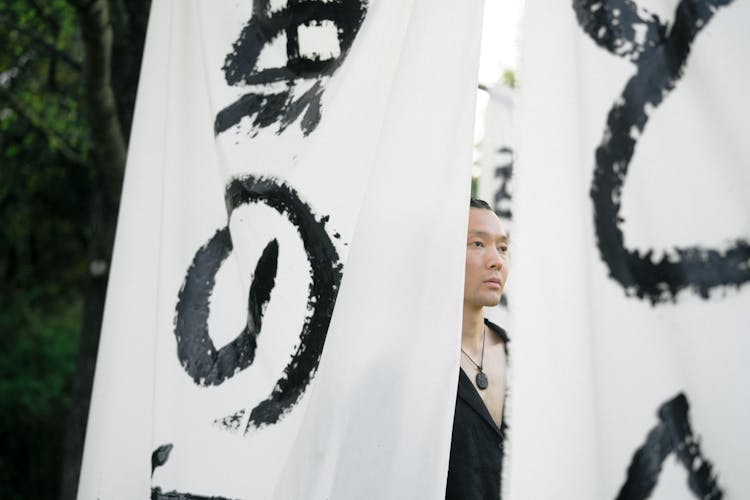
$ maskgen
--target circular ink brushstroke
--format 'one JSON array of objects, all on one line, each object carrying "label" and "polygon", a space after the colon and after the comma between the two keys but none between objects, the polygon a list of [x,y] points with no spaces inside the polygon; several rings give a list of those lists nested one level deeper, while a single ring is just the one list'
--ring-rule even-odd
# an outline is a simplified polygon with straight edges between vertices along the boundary
[{"label": "circular ink brushstroke", "polygon": [[[628,81],[621,95],[609,112],[603,139],[595,154],[596,162],[590,193],[594,206],[594,219],[598,249],[612,276],[624,289],[627,294],[649,299],[652,304],[674,300],[681,289],[690,288],[703,299],[708,299],[710,290],[717,287],[733,285],[738,287],[750,280],[750,243],[740,239],[724,250],[706,249],[699,247],[677,248],[669,255],[665,254],[655,263],[652,249],[643,253],[625,247],[620,210],[622,189],[638,138],[643,132],[653,110],[659,106],[681,78],[694,40],[698,34],[709,22],[720,7],[730,4],[733,0],[682,0],[677,8],[674,24],[670,30],[654,15],[648,15],[631,0],[572,0],[580,26],[600,47],[634,62],[637,68],[636,74]],[[640,43],[635,35],[638,31],[644,34]]]},{"label": "circular ink brushstroke", "polygon": [[267,245],[256,267],[248,297],[248,315],[245,328],[236,338],[217,351],[209,334],[208,322],[210,298],[215,285],[215,277],[221,266],[233,249],[228,227],[224,227],[215,233],[206,244],[199,249],[192,262],[178,296],[175,321],[175,335],[177,340],[178,356],[185,370],[197,384],[203,386],[218,385],[249,366],[253,362],[257,345],[256,337],[260,330],[263,311],[270,297],[277,269],[278,244],[275,238]]},{"label": "circular ink brushstroke", "polygon": [[[301,200],[295,190],[278,180],[263,177],[247,176],[230,182],[226,189],[225,198],[229,217],[236,208],[249,203],[262,203],[274,209],[289,220],[297,229],[310,265],[310,284],[308,290],[307,314],[301,328],[299,345],[270,395],[250,411],[248,428],[276,423],[299,399],[307,387],[319,363],[326,337],[342,274],[343,265],[325,227],[328,216],[317,220],[308,205]],[[183,367],[195,382],[201,386],[218,385],[253,363],[263,313],[275,283],[279,244],[274,239],[267,245],[256,267],[248,299],[248,324],[236,339],[217,351],[210,337],[208,327],[209,306],[217,272],[233,248],[228,226],[219,230],[197,251],[178,296],[174,333],[177,339],[178,355]]]}]

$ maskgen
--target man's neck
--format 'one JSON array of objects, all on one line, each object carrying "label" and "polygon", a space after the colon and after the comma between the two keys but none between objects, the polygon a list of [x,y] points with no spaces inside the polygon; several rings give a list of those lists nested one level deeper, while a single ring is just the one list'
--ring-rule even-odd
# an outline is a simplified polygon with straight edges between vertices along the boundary
[{"label": "man's neck", "polygon": [[483,307],[474,307],[464,304],[462,330],[462,346],[473,350],[482,344],[484,329],[484,320]]}]

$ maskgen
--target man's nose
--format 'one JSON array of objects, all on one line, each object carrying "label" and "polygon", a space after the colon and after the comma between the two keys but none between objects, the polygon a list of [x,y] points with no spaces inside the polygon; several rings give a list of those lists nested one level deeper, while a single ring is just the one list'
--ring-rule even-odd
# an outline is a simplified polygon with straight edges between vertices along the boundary
[{"label": "man's nose", "polygon": [[500,270],[503,266],[503,259],[501,254],[499,250],[494,247],[491,252],[490,251],[488,266],[491,269],[495,269]]}]

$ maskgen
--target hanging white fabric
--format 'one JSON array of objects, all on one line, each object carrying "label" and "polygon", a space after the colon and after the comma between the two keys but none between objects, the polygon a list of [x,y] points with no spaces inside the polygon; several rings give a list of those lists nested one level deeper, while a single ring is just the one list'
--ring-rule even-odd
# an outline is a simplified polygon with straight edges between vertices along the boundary
[{"label": "hanging white fabric", "polygon": [[518,117],[519,142],[514,189],[514,357],[513,449],[510,484],[511,498],[628,499],[655,498],[747,498],[750,494],[746,473],[750,464],[750,394],[744,381],[750,378],[750,343],[746,317],[750,302],[750,153],[745,139],[750,132],[747,92],[750,4],[741,1],[685,0],[595,1],[578,0],[565,2],[527,1],[523,28]]},{"label": "hanging white fabric", "polygon": [[458,367],[465,229],[468,200],[472,132],[482,3],[427,0],[306,2],[155,0],[152,7],[122,199],[78,496],[82,499],[186,498],[203,497],[234,499],[281,498],[441,498],[444,494]]},{"label": "hanging white fabric", "polygon": [[[489,98],[484,117],[484,133],[480,148],[480,176],[478,180],[478,197],[490,204],[493,210],[503,223],[508,234],[512,237],[513,227],[513,176],[515,161],[514,146],[515,142],[514,113],[516,94],[515,90],[504,83],[500,82],[486,89]],[[488,308],[484,314],[498,325],[504,325],[509,328],[511,315],[512,286],[513,278],[504,289],[502,302],[498,307]]]}]

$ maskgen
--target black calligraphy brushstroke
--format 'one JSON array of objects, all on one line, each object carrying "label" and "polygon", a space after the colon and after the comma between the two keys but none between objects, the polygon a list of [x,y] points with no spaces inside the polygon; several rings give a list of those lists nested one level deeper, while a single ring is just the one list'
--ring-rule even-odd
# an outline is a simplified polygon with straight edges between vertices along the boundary
[{"label": "black calligraphy brushstroke", "polygon": [[214,131],[216,135],[240,123],[243,118],[255,116],[252,122],[252,129],[251,136],[256,136],[261,128],[267,127],[275,123],[279,123],[278,133],[282,132],[305,112],[300,125],[304,135],[308,135],[317,125],[321,116],[321,99],[323,92],[321,82],[317,81],[301,96],[295,101],[290,87],[288,91],[266,95],[252,93],[246,94],[234,103],[221,110],[215,118]]},{"label": "black calligraphy brushstroke", "polygon": [[659,422],[648,434],[645,443],[637,449],[628,468],[626,480],[618,493],[617,500],[645,500],[651,495],[657,483],[664,462],[669,454],[674,452],[688,473],[687,483],[690,490],[697,498],[704,500],[720,500],[724,494],[718,485],[716,474],[713,472],[711,463],[702,456],[698,439],[693,433],[688,416],[689,405],[686,396],[681,393],[661,405],[658,411]]},{"label": "black calligraphy brushstroke", "polygon": [[160,466],[165,464],[168,459],[174,445],[170,443],[160,446],[152,452],[151,460],[152,470],[152,476],[155,469]]},{"label": "black calligraphy brushstroke", "polygon": [[248,93],[244,95],[230,105],[221,110],[216,116],[214,126],[215,136],[239,123],[245,117],[255,116],[252,123],[253,135],[257,135],[259,129],[267,127],[276,122],[283,113],[285,104],[290,97],[290,93],[286,91],[281,93],[265,94]]},{"label": "black calligraphy brushstroke", "polygon": [[512,220],[512,209],[511,205],[512,199],[511,188],[511,184],[513,176],[514,161],[512,148],[506,147],[502,147],[497,150],[498,153],[509,155],[508,161],[496,167],[494,171],[494,177],[500,180],[500,184],[493,197],[494,207],[494,211],[497,216],[503,219]]},{"label": "black calligraphy brushstroke", "polygon": [[248,320],[248,330],[256,333],[260,331],[262,324],[262,316],[266,306],[270,298],[271,291],[275,285],[275,281],[278,265],[278,251],[279,249],[277,240],[275,239],[268,243],[256,265],[249,293],[248,306],[249,315]]},{"label": "black calligraphy brushstroke", "polygon": [[[270,178],[248,176],[232,181],[226,188],[226,203],[228,216],[240,206],[250,203],[263,203],[285,216],[295,226],[303,244],[311,269],[307,308],[308,312],[301,328],[300,343],[268,398],[252,409],[246,429],[276,423],[298,400],[308,385],[318,366],[341,279],[343,266],[325,227],[328,217],[324,216],[318,221],[307,204],[302,201],[294,190],[285,184]],[[278,263],[278,242],[274,239],[266,247],[256,267],[248,296],[248,317],[246,326],[237,338],[217,351],[209,334],[208,323],[210,299],[214,288],[216,275],[233,248],[228,226],[216,232],[196,253],[178,296],[174,333],[177,340],[178,356],[185,370],[198,385],[218,385],[253,363],[257,343],[256,338],[261,329],[262,316],[274,286]],[[245,409],[214,422],[232,431],[239,428]]]},{"label": "black calligraphy brushstroke", "polygon": [[[511,184],[513,176],[514,161],[513,150],[509,147],[503,146],[498,149],[496,153],[509,155],[508,161],[496,167],[494,171],[494,178],[499,179],[500,183],[493,197],[493,211],[498,217],[509,221],[512,220],[512,195]],[[508,308],[509,303],[508,294],[504,292],[500,300],[499,307]]]},{"label": "black calligraphy brushstroke", "polygon": [[227,431],[234,432],[239,431],[242,421],[242,420],[246,412],[244,409],[223,418],[217,419],[214,422],[217,426]]},{"label": "black calligraphy brushstroke", "polygon": [[[657,16],[648,12],[644,9],[638,9],[636,2],[629,0],[574,0],[574,6],[579,25],[598,45],[614,54],[632,61],[638,61],[642,55],[659,46],[666,37],[666,28]],[[636,41],[638,32],[637,28],[642,28],[643,39],[640,43]]]},{"label": "black calligraphy brushstroke", "polygon": [[[233,45],[233,52],[227,55],[223,68],[228,85],[246,84],[267,84],[272,82],[293,80],[299,78],[312,78],[333,73],[343,61],[354,40],[365,15],[367,2],[363,0],[288,0],[287,5],[271,14],[270,0],[254,0],[252,17],[242,30],[238,39]],[[340,51],[338,56],[323,60],[316,54],[311,58],[301,55],[298,40],[298,28],[304,25],[317,24],[323,21],[331,21],[336,25]],[[255,67],[262,49],[282,33],[287,37],[287,63],[285,67],[259,70]]]},{"label": "black calligraphy brushstroke", "polygon": [[178,356],[184,369],[196,383],[203,386],[220,384],[238,372],[248,367],[253,361],[262,319],[262,313],[270,297],[277,269],[278,245],[276,239],[268,243],[256,267],[248,296],[248,315],[246,325],[242,332],[228,344],[217,351],[209,334],[208,325],[210,295],[214,289],[216,273],[233,249],[229,228],[225,227],[219,230],[195,255],[178,296],[174,332],[177,340]]},{"label": "black calligraphy brushstroke", "polygon": [[160,487],[156,487],[151,489],[151,500],[234,500],[224,497],[195,495],[187,493],[181,493],[174,491],[166,492],[162,492]]},{"label": "black calligraphy brushstroke", "polygon": [[288,218],[298,231],[311,267],[311,278],[308,292],[307,315],[301,328],[300,343],[269,397],[253,408],[250,414],[246,430],[276,423],[299,399],[307,387],[318,366],[324,345],[344,266],[340,263],[338,254],[325,228],[327,217],[316,220],[309,206],[301,200],[295,191],[285,184],[269,178],[248,176],[231,182],[226,191],[227,208],[230,213],[237,207],[247,203],[262,202]]},{"label": "black calligraphy brushstroke", "polygon": [[304,115],[300,124],[303,133],[306,137],[315,128],[320,120],[322,107],[321,100],[324,89],[323,88],[320,81],[316,81],[314,85],[296,100],[289,99],[286,106],[286,110],[285,114],[279,117],[279,133],[283,132],[289,126],[296,121],[304,110]]},{"label": "black calligraphy brushstroke", "polygon": [[[674,300],[681,290],[689,288],[706,300],[711,289],[723,286],[740,286],[750,280],[750,243],[739,238],[725,250],[705,249],[700,247],[676,248],[673,253],[664,254],[655,262],[653,249],[643,252],[626,248],[622,231],[620,211],[622,189],[638,138],[643,132],[652,110],[658,107],[673,89],[682,76],[692,44],[698,34],[710,21],[719,8],[730,4],[733,0],[682,0],[677,7],[674,24],[670,31],[657,17],[637,8],[632,0],[573,0],[573,5],[580,25],[598,45],[616,55],[628,58],[635,63],[637,70],[608,114],[604,137],[595,154],[596,164],[590,194],[594,204],[594,220],[599,250],[612,278],[622,285],[627,294],[650,300],[652,304]],[[637,41],[636,28],[641,28],[642,40]]]},{"label": "black calligraphy brushstroke", "polygon": [[[344,60],[364,19],[367,9],[367,0],[288,0],[286,6],[272,13],[269,0],[254,0],[252,16],[233,45],[233,51],[227,55],[223,66],[226,82],[233,86],[261,85],[266,86],[275,82],[286,81],[289,85],[287,91],[265,94],[254,91],[246,94],[220,111],[215,118],[214,130],[217,135],[240,123],[243,117],[255,117],[251,124],[251,136],[257,135],[260,129],[279,123],[277,134],[281,133],[304,113],[300,126],[304,135],[309,135],[317,126],[321,117],[321,98],[324,91],[321,78],[334,73]],[[339,49],[338,55],[324,59],[318,53],[307,57],[300,53],[298,30],[301,26],[319,25],[324,21],[333,22],[336,26]],[[282,67],[258,69],[257,65],[261,50],[282,34],[286,36],[287,63]],[[317,79],[312,87],[299,97],[295,97],[295,81],[300,79]]]},{"label": "black calligraphy brushstroke", "polygon": [[[181,493],[174,491],[163,493],[160,487],[151,487],[151,500],[233,500],[225,497],[195,495],[188,493]],[[168,461],[173,445],[167,444],[159,447],[152,452],[152,477],[155,468],[163,465]]]}]

